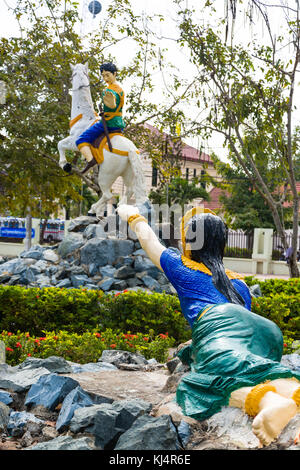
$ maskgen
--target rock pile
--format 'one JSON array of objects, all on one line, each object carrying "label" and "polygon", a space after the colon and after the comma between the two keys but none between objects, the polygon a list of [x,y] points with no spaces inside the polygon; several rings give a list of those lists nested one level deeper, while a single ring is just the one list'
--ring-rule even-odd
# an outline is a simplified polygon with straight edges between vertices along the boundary
[{"label": "rock pile", "polygon": [[[176,357],[164,364],[159,364],[154,360],[147,361],[142,355],[122,351],[106,350],[97,363],[83,364],[76,364],[55,356],[46,359],[28,358],[20,365],[13,367],[4,364],[0,364],[0,450],[170,450],[203,450],[222,449],[231,450],[248,449],[255,450],[261,447],[251,428],[252,420],[238,408],[226,407],[207,420],[200,422],[184,416],[175,401],[175,393],[177,385],[182,376],[188,372],[188,368]],[[300,413],[290,422],[276,441],[265,449],[270,450],[300,450],[300,444],[293,443],[295,436],[300,427]],[[298,354],[283,356],[282,362],[298,371],[300,367],[300,359]]]},{"label": "rock pile", "polygon": [[176,427],[169,415],[155,416],[151,415],[152,403],[140,398],[131,398],[115,400],[108,396],[85,391],[74,377],[85,371],[97,373],[101,382],[101,371],[117,371],[129,365],[135,366],[135,370],[142,370],[146,372],[165,367],[154,360],[147,361],[142,355],[121,351],[104,351],[98,363],[82,365],[72,363],[61,358],[53,356],[46,359],[28,358],[20,365],[13,367],[4,364],[0,364],[0,449],[8,443],[14,443],[16,448],[34,450],[107,450],[115,449],[157,450],[174,450],[182,449],[181,435],[185,438],[185,433]]},{"label": "rock pile", "polygon": [[97,218],[83,216],[71,222],[66,237],[57,245],[52,247],[36,245],[32,246],[30,250],[24,251],[17,258],[6,260],[2,259],[0,266],[0,283],[4,285],[23,285],[29,287],[52,287],[99,289],[106,291],[117,291],[143,289],[156,292],[176,293],[164,274],[151,262],[135,237],[134,233],[128,234],[129,238],[120,233],[106,231]]}]

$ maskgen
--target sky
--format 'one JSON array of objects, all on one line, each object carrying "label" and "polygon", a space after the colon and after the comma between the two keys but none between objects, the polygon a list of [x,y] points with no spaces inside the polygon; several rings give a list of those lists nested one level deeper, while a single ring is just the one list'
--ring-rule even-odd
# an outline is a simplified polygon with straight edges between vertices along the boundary
[{"label": "sky", "polygon": [[[162,48],[167,46],[168,52],[167,59],[176,65],[180,70],[182,76],[188,79],[195,71],[195,66],[190,63],[186,52],[176,44],[174,40],[179,36],[176,27],[176,9],[173,0],[130,0],[135,14],[143,14],[151,16],[155,14],[162,14],[166,20],[162,22],[157,21],[154,25],[155,32],[162,38],[159,43]],[[245,20],[245,16],[241,11],[234,27],[234,37],[246,45],[252,37],[257,36],[264,44],[268,39],[268,35],[264,30],[261,22],[256,22],[255,28],[249,27],[249,23]],[[19,34],[19,28],[12,9],[16,5],[16,0],[0,0],[0,36],[11,37]],[[102,7],[101,13],[93,19],[87,8],[91,0],[76,0],[80,5],[79,10],[82,14],[83,24],[77,27],[81,33],[96,31],[101,17],[105,17],[106,9],[112,0],[100,0]],[[224,17],[226,0],[215,0],[214,5],[217,10],[217,14],[214,20],[208,17],[203,17],[203,12],[199,8],[199,0],[184,0],[183,4],[190,8],[195,7],[196,10],[195,17],[201,25],[208,21],[212,25],[217,22],[216,17]],[[199,137],[195,138],[186,139],[187,143],[198,148],[201,147],[207,153],[213,151],[219,155],[223,160],[226,160],[227,151],[222,147],[222,140],[217,134],[209,142],[204,144],[200,141]],[[116,53],[119,68],[128,64],[128,45],[120,44]],[[278,35],[281,31],[282,25],[279,20],[279,9],[273,8],[271,16],[271,22],[274,33]],[[163,90],[158,87],[155,95],[151,98],[159,103],[163,96],[158,92]],[[199,110],[190,108],[189,111],[191,120],[195,117]],[[281,0],[265,0],[265,3],[272,4],[277,3]],[[162,83],[162,78],[159,74],[156,78],[158,83]],[[289,0],[289,5],[296,2],[293,0]],[[297,88],[296,93],[300,98],[299,91]],[[125,92],[127,84],[123,84]],[[166,81],[168,77],[163,77]],[[41,8],[37,9],[41,12]]]}]

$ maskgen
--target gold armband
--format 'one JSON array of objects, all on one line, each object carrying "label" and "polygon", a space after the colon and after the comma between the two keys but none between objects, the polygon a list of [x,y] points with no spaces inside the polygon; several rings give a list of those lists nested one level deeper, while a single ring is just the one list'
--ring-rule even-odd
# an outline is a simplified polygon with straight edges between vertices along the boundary
[{"label": "gold armband", "polygon": [[297,406],[300,406],[300,387],[298,388],[297,388],[295,392],[293,394],[292,399],[296,402]]},{"label": "gold armband", "polygon": [[127,221],[132,231],[133,230],[134,232],[135,227],[138,222],[143,221],[147,223],[147,219],[139,214],[135,214],[135,215],[130,216]]},{"label": "gold armband", "polygon": [[276,393],[276,389],[274,386],[270,385],[267,383],[262,383],[264,384],[259,384],[252,388],[252,389],[248,394],[245,401],[245,412],[250,416],[254,417],[258,414],[259,410],[259,404],[264,395],[268,392],[271,391]]}]

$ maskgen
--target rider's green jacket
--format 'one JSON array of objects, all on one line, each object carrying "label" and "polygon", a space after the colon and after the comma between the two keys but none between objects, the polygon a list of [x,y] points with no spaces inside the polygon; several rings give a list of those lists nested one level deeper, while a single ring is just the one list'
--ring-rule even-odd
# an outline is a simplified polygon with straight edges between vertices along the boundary
[{"label": "rider's green jacket", "polygon": [[120,86],[116,84],[110,84],[104,91],[102,96],[103,98],[105,94],[108,90],[113,93],[116,99],[116,106],[114,109],[110,108],[104,104],[104,117],[107,123],[107,127],[110,128],[114,127],[115,128],[124,128],[125,124],[122,115],[124,103],[124,99],[125,97],[124,92]]}]

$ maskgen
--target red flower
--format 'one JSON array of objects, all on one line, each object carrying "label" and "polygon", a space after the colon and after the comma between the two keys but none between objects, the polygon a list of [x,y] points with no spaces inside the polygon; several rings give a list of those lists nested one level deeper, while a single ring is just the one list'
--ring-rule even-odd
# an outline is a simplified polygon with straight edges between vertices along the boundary
[{"label": "red flower", "polygon": [[287,347],[287,344],[285,343],[282,345],[285,347]]},{"label": "red flower", "polygon": [[99,338],[100,336],[101,338],[101,334],[99,333],[95,333],[95,336]]},{"label": "red flower", "polygon": [[166,339],[167,337],[167,335],[163,334],[159,334],[159,335],[162,339]]},{"label": "red flower", "polygon": [[120,293],[116,293],[115,296],[115,297],[120,295]]},{"label": "red flower", "polygon": [[30,352],[29,354],[28,352],[27,356],[31,356]]},{"label": "red flower", "polygon": [[147,337],[142,338],[145,340],[143,341],[148,341],[150,339]]},{"label": "red flower", "polygon": [[13,349],[9,347],[6,347],[6,351],[14,352],[13,351]]},{"label": "red flower", "polygon": [[10,336],[13,334],[10,332],[8,332],[7,335]]},{"label": "red flower", "polygon": [[116,348],[116,344],[111,344],[110,347],[112,348]]},{"label": "red flower", "polygon": [[53,337],[54,340],[58,340],[58,337],[56,336]]},{"label": "red flower", "polygon": [[39,298],[39,295],[36,295],[36,298]]},{"label": "red flower", "polygon": [[18,341],[16,344],[16,348],[17,347],[21,348],[22,346]]},{"label": "red flower", "polygon": [[129,291],[126,289],[122,291],[124,292],[122,293],[125,293]]}]

